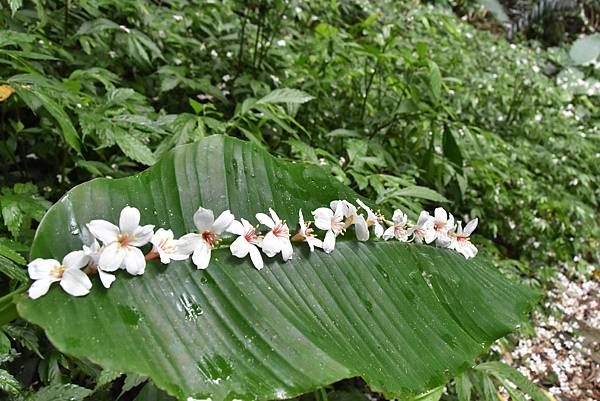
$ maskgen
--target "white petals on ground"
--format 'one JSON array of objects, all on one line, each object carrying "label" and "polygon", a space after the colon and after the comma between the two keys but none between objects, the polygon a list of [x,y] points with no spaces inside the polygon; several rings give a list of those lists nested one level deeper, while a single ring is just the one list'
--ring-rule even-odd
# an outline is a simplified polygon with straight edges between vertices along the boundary
[{"label": "white petals on ground", "polygon": [[374,226],[375,237],[380,238],[384,233],[384,229],[381,223],[383,220],[383,215],[374,213],[370,208],[359,199],[356,200],[356,201],[362,209],[366,211],[367,215],[366,222],[368,227]]},{"label": "white petals on ground", "polygon": [[152,243],[153,247],[151,252],[154,252],[158,254],[162,263],[167,265],[172,260],[184,260],[188,258],[190,254],[186,254],[180,250],[180,240],[175,240],[172,230],[166,230],[160,227],[154,234],[150,242]]},{"label": "white petals on ground", "polygon": [[209,264],[211,256],[211,251],[214,246],[219,240],[222,234],[234,220],[234,216],[229,210],[223,211],[215,221],[213,211],[200,207],[193,216],[194,223],[198,231],[197,233],[186,234],[179,239],[179,251],[187,255],[192,254],[192,260],[198,269],[206,269]]},{"label": "white petals on ground", "polygon": [[[122,268],[132,275],[144,274],[147,260],[158,258],[165,265],[174,260],[186,260],[191,254],[193,263],[200,269],[206,269],[210,262],[212,249],[220,244],[221,236],[226,232],[238,236],[229,247],[232,255],[238,258],[244,258],[249,255],[255,268],[260,271],[264,266],[261,249],[269,258],[281,253],[284,262],[294,257],[288,226],[271,207],[268,214],[256,213],[256,219],[270,230],[263,236],[245,219],[236,220],[228,209],[215,218],[212,210],[201,207],[192,215],[197,232],[187,234],[175,240],[173,230],[160,228],[155,233],[153,225],[140,226],[140,211],[134,207],[127,206],[121,211],[118,226],[100,219],[90,221],[86,226],[96,239],[89,245],[84,245],[82,250],[71,252],[64,257],[62,263],[52,259],[36,259],[28,264],[29,275],[34,281],[28,292],[30,297],[35,299],[47,293],[52,282],[58,282],[67,293],[76,296],[86,295],[91,290],[92,284],[86,273],[97,271],[102,285],[108,289],[115,280],[115,275],[110,273]],[[419,244],[436,242],[436,245],[454,250],[468,259],[477,256],[478,249],[471,243],[470,236],[477,226],[478,218],[473,219],[463,228],[461,222],[455,225],[454,217],[442,208],[436,208],[432,217],[426,210],[421,212],[415,225],[409,223],[407,215],[399,209],[395,210],[391,221],[386,220],[382,214],[375,212],[358,198],[357,203],[367,214],[366,218],[357,212],[357,207],[346,200],[334,200],[326,207],[320,207],[313,211],[314,224],[318,229],[326,231],[323,241],[318,238],[311,227],[311,223],[304,220],[302,210],[298,210],[299,230],[291,240],[306,242],[313,253],[316,248],[321,248],[328,254],[335,249],[337,237],[354,225],[357,240],[366,242],[370,236],[369,227],[373,226],[375,236],[386,240],[395,239],[402,242],[414,241]],[[152,243],[151,251],[145,257],[140,247]]]},{"label": "white petals on ground", "polygon": [[138,248],[148,243],[153,235],[153,225],[140,226],[140,211],[136,208],[127,206],[120,212],[119,227],[105,220],[92,220],[87,226],[91,233],[104,244],[104,248],[98,261],[98,267],[103,270],[109,272],[114,271],[120,268],[125,268],[131,275],[140,275],[144,273],[146,264],[142,251]]},{"label": "white petals on ground", "polygon": [[262,243],[263,252],[269,257],[272,257],[281,252],[284,261],[291,259],[293,255],[293,249],[290,240],[290,236],[289,229],[285,221],[281,220],[273,209],[269,208],[269,212],[271,216],[261,213],[256,214],[256,219],[262,224],[272,229],[264,236]]},{"label": "white petals on ground", "polygon": [[[408,220],[407,215],[400,210],[401,209],[396,209],[393,215],[391,225],[387,228],[383,234],[383,239],[388,240],[394,238],[402,242],[407,242],[409,238],[407,227]],[[389,224],[391,223],[387,222]]]},{"label": "white petals on ground", "polygon": [[35,281],[28,290],[28,294],[32,299],[36,299],[47,293],[51,284],[58,281],[65,292],[74,296],[82,296],[88,294],[92,286],[90,279],[81,269],[88,263],[89,257],[82,251],[73,251],[66,255],[63,259],[61,263],[53,259],[43,259],[39,258],[34,260],[28,264],[28,271],[30,278]]},{"label": "white petals on ground", "polygon": [[478,251],[476,247],[470,242],[470,236],[477,226],[478,222],[478,218],[476,218],[468,222],[463,231],[462,225],[459,221],[457,229],[452,238],[449,248],[454,250],[463,255],[467,259],[475,257]]},{"label": "white petals on ground", "polygon": [[252,262],[256,269],[261,270],[263,267],[263,260],[259,250],[263,239],[257,236],[256,229],[248,221],[242,218],[241,222],[234,220],[227,229],[228,232],[239,236],[230,246],[230,250],[233,256],[240,258],[245,258],[249,253]]},{"label": "white petals on ground", "polygon": [[291,240],[298,241],[304,241],[308,243],[311,252],[314,252],[314,247],[323,248],[323,242],[319,239],[315,237],[314,232],[312,228],[310,228],[310,222],[305,222],[302,211],[300,208],[299,213],[299,224],[300,228],[296,235]]},{"label": "white petals on ground", "polygon": [[336,237],[343,232],[346,226],[343,221],[345,216],[344,209],[345,206],[343,202],[339,201],[331,202],[332,208],[319,208],[312,212],[315,219],[315,226],[320,229],[327,231],[323,243],[323,249],[327,254],[333,251],[335,247]]}]

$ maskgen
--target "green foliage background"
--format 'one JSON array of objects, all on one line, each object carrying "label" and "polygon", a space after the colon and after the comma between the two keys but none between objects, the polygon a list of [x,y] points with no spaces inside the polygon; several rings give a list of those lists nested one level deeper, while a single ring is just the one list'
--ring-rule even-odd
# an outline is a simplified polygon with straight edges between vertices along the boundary
[{"label": "green foliage background", "polygon": [[[23,267],[36,225],[48,207],[72,186],[95,177],[121,177],[140,171],[173,147],[215,134],[246,138],[280,157],[323,165],[338,179],[378,202],[383,211],[401,206],[414,218],[419,209],[442,203],[462,219],[480,217],[477,242],[504,272],[539,288],[551,285],[553,272],[589,271],[588,266],[598,261],[598,198],[600,194],[597,163],[600,156],[599,100],[593,86],[600,74],[595,66],[572,67],[566,49],[540,50],[536,43],[516,46],[491,33],[479,31],[454,16],[450,10],[423,5],[414,0],[342,1],[225,0],[221,2],[188,1],[92,0],[77,2],[11,0],[0,2],[0,169],[0,271],[2,275],[0,309],[10,317],[11,298],[27,280]],[[0,385],[8,393],[33,394],[43,384],[46,392],[64,383],[103,388],[98,394],[136,389],[144,379],[104,372],[85,361],[72,359],[56,351],[37,330],[17,320],[2,327]],[[480,379],[481,395],[489,391],[487,379]],[[80,387],[65,389],[59,391],[84,392]]]}]

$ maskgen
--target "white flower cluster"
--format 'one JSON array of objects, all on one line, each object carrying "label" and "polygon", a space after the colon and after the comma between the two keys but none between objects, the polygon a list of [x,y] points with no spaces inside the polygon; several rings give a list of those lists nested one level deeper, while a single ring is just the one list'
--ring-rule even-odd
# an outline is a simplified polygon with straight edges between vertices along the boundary
[{"label": "white flower cluster", "polygon": [[[328,254],[334,250],[337,238],[353,225],[358,241],[368,241],[372,226],[375,237],[387,240],[394,239],[402,242],[431,243],[435,241],[436,245],[455,250],[469,259],[477,254],[477,249],[468,238],[477,226],[477,219],[472,220],[463,228],[461,222],[455,224],[454,217],[441,208],[436,208],[433,217],[426,211],[421,212],[416,224],[409,223],[407,215],[400,210],[395,210],[391,221],[386,220],[383,215],[372,210],[359,199],[356,203],[366,212],[366,216],[359,214],[356,206],[345,200],[331,201],[330,206],[316,209],[312,213],[317,228],[326,232],[323,240],[316,237],[310,222],[304,221],[303,211],[299,209],[299,229],[293,237],[285,220],[281,220],[273,209],[269,209],[269,215],[262,213],[255,214],[256,220],[270,231],[263,233],[257,232],[260,225],[254,226],[242,217],[238,222],[229,210],[224,211],[215,219],[213,211],[201,207],[194,213],[193,220],[197,231],[175,239],[172,230],[160,228],[154,232],[154,225],[140,225],[140,211],[134,207],[127,206],[121,211],[118,226],[105,220],[92,220],[86,226],[94,238],[93,243],[66,255],[61,262],[53,259],[35,259],[28,264],[29,277],[34,280],[27,294],[34,299],[46,294],[52,282],[58,282],[67,293],[74,296],[82,296],[88,294],[93,284],[86,273],[97,273],[104,287],[109,288],[115,279],[113,272],[122,268],[132,275],[143,275],[147,260],[158,258],[164,265],[173,260],[184,260],[190,257],[198,269],[206,269],[210,262],[212,249],[219,245],[223,236],[231,235],[238,236],[229,246],[232,255],[239,258],[249,256],[255,268],[259,270],[263,268],[262,251],[268,258],[280,254],[285,262],[293,257],[292,241],[306,242],[312,251],[319,247]],[[140,248],[148,243],[152,244],[152,249],[145,256]]]}]

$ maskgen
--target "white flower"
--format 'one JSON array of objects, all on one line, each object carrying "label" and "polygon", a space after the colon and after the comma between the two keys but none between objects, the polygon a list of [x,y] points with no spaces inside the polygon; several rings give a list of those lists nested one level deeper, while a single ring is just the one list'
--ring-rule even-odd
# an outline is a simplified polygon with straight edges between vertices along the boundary
[{"label": "white flower", "polygon": [[374,226],[375,237],[379,238],[383,235],[384,229],[382,225],[381,226],[381,221],[383,221],[383,216],[375,213],[365,204],[358,198],[356,201],[362,209],[367,212],[367,217],[366,222],[368,227]]},{"label": "white flower", "polygon": [[256,217],[259,222],[272,230],[263,237],[262,248],[264,252],[268,257],[272,257],[281,252],[283,260],[286,261],[292,258],[293,250],[290,240],[289,228],[285,222],[280,219],[273,209],[269,208],[269,210],[271,217],[263,213],[256,214]]},{"label": "white flower", "polygon": [[344,232],[345,226],[343,221],[344,217],[344,203],[340,201],[335,201],[330,204],[335,204],[335,209],[329,208],[319,208],[312,212],[315,219],[315,226],[320,229],[327,231],[323,243],[323,250],[327,253],[332,252],[335,247],[336,236]]},{"label": "white flower", "polygon": [[179,241],[180,251],[185,254],[192,254],[192,260],[198,269],[206,269],[209,264],[211,256],[211,250],[214,245],[219,239],[222,234],[234,220],[234,216],[229,210],[223,211],[215,221],[213,211],[200,207],[193,216],[194,223],[199,232],[187,234],[181,237]]},{"label": "white flower", "polygon": [[412,227],[407,230],[408,236],[412,235],[415,242],[420,244],[424,242],[428,244],[434,241],[436,237],[436,233],[433,228],[433,217],[429,215],[429,213],[425,211],[422,211],[419,216],[417,223]]},{"label": "white flower", "polygon": [[310,222],[305,222],[303,217],[302,210],[299,210],[299,223],[300,227],[298,233],[291,239],[297,241],[303,241],[307,242],[310,248],[311,252],[313,252],[315,247],[323,248],[323,242],[319,239],[314,236],[313,230],[310,226]]},{"label": "white flower", "polygon": [[93,235],[103,243],[104,247],[99,259],[98,265],[102,270],[110,272],[121,268],[125,268],[129,274],[140,275],[144,273],[146,262],[142,251],[138,248],[148,243],[152,237],[154,225],[139,226],[141,212],[136,208],[127,206],[120,212],[119,227],[105,220],[93,220],[87,224],[88,228]]},{"label": "white flower", "polygon": [[89,246],[83,245],[83,251],[88,258],[88,265],[95,269],[98,273],[101,282],[105,288],[110,288],[111,285],[116,279],[115,275],[108,273],[101,269],[98,265],[101,254],[105,247],[99,245],[98,241],[94,239],[93,243]]},{"label": "white flower", "polygon": [[28,264],[28,272],[31,279],[35,280],[29,289],[28,294],[30,298],[36,299],[47,293],[51,284],[58,281],[66,293],[75,296],[82,296],[88,294],[92,286],[90,279],[81,269],[88,263],[89,257],[81,250],[68,253],[63,259],[61,263],[53,259],[45,259],[37,258]]},{"label": "white flower", "polygon": [[408,232],[406,227],[408,219],[406,214],[399,209],[395,209],[392,219],[392,225],[386,229],[383,235],[384,240],[388,240],[395,237],[398,241],[407,242],[408,240]]},{"label": "white flower", "polygon": [[461,222],[458,223],[457,229],[449,248],[455,250],[462,255],[467,259],[474,257],[478,251],[476,247],[471,243],[469,237],[476,228],[478,223],[478,219],[476,218],[467,223],[463,231]]},{"label": "white flower", "polygon": [[153,244],[152,252],[159,255],[160,259],[163,264],[168,264],[172,260],[186,260],[190,255],[185,253],[180,249],[180,240],[175,240],[172,230],[166,230],[160,227],[154,234],[150,242]]},{"label": "white flower", "polygon": [[367,241],[369,238],[369,233],[368,226],[367,222],[363,216],[357,213],[357,209],[354,205],[349,202],[345,200],[338,200],[330,202],[330,207],[332,210],[336,210],[338,204],[341,204],[343,213],[343,215],[345,218],[344,230],[353,225],[355,226],[355,230],[356,236],[359,241]]},{"label": "white flower", "polygon": [[453,231],[455,226],[454,222],[454,218],[450,213],[450,215],[442,208],[437,208],[434,210],[433,229],[435,233],[438,246],[444,247],[448,247],[450,245],[451,241],[450,233]]},{"label": "white flower", "polygon": [[233,256],[240,258],[245,258],[249,253],[253,264],[257,270],[261,270],[263,267],[263,260],[259,250],[263,239],[257,236],[256,229],[248,221],[242,218],[241,223],[235,220],[230,225],[227,229],[228,232],[239,236],[230,246],[230,250]]}]

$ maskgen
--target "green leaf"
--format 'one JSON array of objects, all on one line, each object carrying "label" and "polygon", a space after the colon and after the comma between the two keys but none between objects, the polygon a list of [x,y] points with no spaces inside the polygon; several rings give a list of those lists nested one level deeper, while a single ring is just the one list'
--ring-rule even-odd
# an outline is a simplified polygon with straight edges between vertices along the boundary
[{"label": "green leaf", "polygon": [[123,376],[121,372],[105,369],[100,373],[96,382],[96,388],[94,389],[98,389],[112,382],[121,376]]},{"label": "green leaf", "polygon": [[314,99],[314,97],[304,92],[299,90],[286,88],[277,89],[268,94],[255,102],[254,106],[262,104],[278,104],[283,103],[302,104]]},{"label": "green leaf", "polygon": [[[180,399],[259,400],[288,398],[348,377],[362,376],[372,389],[389,397],[414,397],[442,384],[471,365],[475,357],[518,324],[534,298],[529,289],[507,281],[491,264],[480,258],[468,261],[452,251],[398,242],[358,242],[350,235],[339,239],[336,251],[329,255],[320,252],[310,253],[304,244],[296,244],[294,258],[285,264],[278,258],[266,259],[264,270],[256,271],[248,260],[234,259],[227,248],[213,249],[210,268],[200,272],[188,260],[165,266],[150,260],[143,276],[133,278],[120,273],[109,291],[103,289],[95,277],[91,294],[80,298],[67,296],[58,286],[53,286],[47,295],[37,300],[22,299],[17,306],[21,317],[42,327],[58,350],[77,357],[84,357],[106,369],[147,375],[155,385]],[[273,207],[294,231],[299,208],[307,214],[334,199],[356,199],[357,194],[331,177],[329,171],[313,165],[283,162],[250,144],[224,136],[211,136],[197,143],[176,148],[146,172],[124,179],[97,179],[75,187],[50,209],[37,231],[30,256],[60,258],[90,239],[84,224],[97,217],[116,222],[123,206],[134,205],[141,211],[143,223],[173,229],[177,237],[195,230],[192,215],[200,205],[218,213],[227,209],[254,222],[253,215]]]},{"label": "green leaf", "polygon": [[20,265],[24,265],[27,263],[25,259],[16,251],[7,246],[0,243],[0,256],[2,256],[10,260],[15,263]]},{"label": "green leaf", "polygon": [[26,348],[37,354],[42,360],[43,358],[39,350],[39,340],[35,332],[31,326],[25,325],[19,325],[11,323],[2,327],[3,331],[12,338]]},{"label": "green leaf", "polygon": [[471,401],[471,391],[473,386],[471,382],[467,373],[466,372],[456,377],[455,382],[455,386],[457,395],[459,401]]},{"label": "green leaf", "polygon": [[412,186],[400,189],[394,192],[394,195],[400,196],[411,197],[419,198],[429,200],[435,202],[450,202],[445,197],[437,192],[426,187],[418,186]]},{"label": "green leaf", "polygon": [[31,88],[27,91],[39,100],[44,107],[56,120],[61,128],[61,132],[67,144],[79,153],[81,152],[79,138],[78,134],[69,117],[62,107],[58,103],[41,91]]},{"label": "green leaf", "polygon": [[129,158],[145,165],[153,165],[156,161],[152,151],[144,144],[125,130],[118,128],[120,129],[115,129],[114,137],[116,142],[119,147]]},{"label": "green leaf", "polygon": [[570,50],[569,55],[576,65],[583,65],[593,61],[600,55],[600,34],[593,34],[595,35],[590,35],[580,38],[574,42]]},{"label": "green leaf", "polygon": [[439,386],[425,393],[406,401],[438,401],[441,397],[443,393],[445,386]]},{"label": "green leaf", "polygon": [[434,99],[439,99],[441,95],[442,76],[439,68],[437,64],[433,61],[429,59],[429,75],[431,91],[433,95]]},{"label": "green leaf", "polygon": [[474,369],[488,375],[496,377],[500,379],[506,379],[513,383],[522,391],[531,397],[535,401],[553,401],[545,395],[544,392],[517,370],[501,362],[491,361],[477,365]]},{"label": "green leaf", "polygon": [[22,0],[8,0],[9,6],[11,10],[11,15],[13,18],[15,14],[22,6],[23,5]]},{"label": "green leaf", "polygon": [[19,266],[9,259],[1,255],[0,256],[0,273],[1,273],[12,279],[24,282],[28,281],[28,278],[25,269]]},{"label": "green leaf", "polygon": [[42,388],[31,396],[27,398],[27,401],[62,401],[66,400],[73,401],[79,401],[90,395],[92,391],[86,388],[71,384],[56,384]]},{"label": "green leaf", "polygon": [[462,170],[463,160],[461,151],[451,130],[445,128],[443,135],[443,153],[446,158]]},{"label": "green leaf", "polygon": [[11,349],[11,345],[10,340],[4,333],[0,331],[0,356],[5,355],[9,353]]},{"label": "green leaf", "polygon": [[21,384],[7,371],[3,369],[0,369],[0,390],[9,394],[10,395],[19,395],[21,388]]},{"label": "green leaf", "polygon": [[148,377],[140,375],[134,374],[127,374],[122,389],[121,395],[126,392],[148,381]]},{"label": "green leaf", "polygon": [[14,238],[18,237],[20,233],[24,218],[24,215],[19,206],[14,200],[8,199],[0,197],[0,204],[2,208],[2,215],[4,223]]}]

